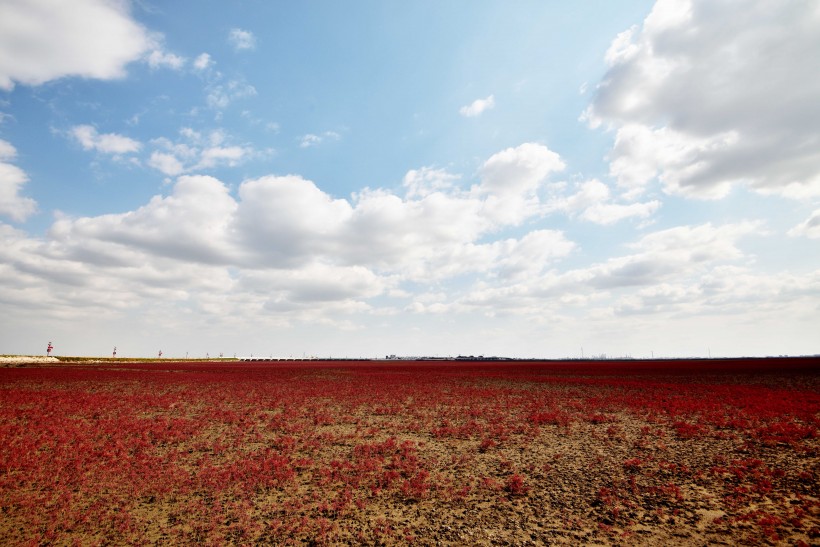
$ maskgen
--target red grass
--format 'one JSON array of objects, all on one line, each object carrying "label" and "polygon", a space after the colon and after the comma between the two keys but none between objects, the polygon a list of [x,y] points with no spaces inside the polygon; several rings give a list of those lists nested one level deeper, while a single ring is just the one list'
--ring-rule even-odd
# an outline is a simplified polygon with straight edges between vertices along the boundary
[{"label": "red grass", "polygon": [[[627,527],[638,510],[674,509],[686,499],[681,485],[702,483],[720,494],[728,518],[753,523],[762,535],[775,542],[787,527],[806,527],[809,510],[817,510],[816,471],[820,404],[815,361],[787,361],[496,363],[398,362],[313,362],[212,364],[177,362],[118,364],[101,368],[85,366],[0,369],[0,494],[2,543],[223,542],[235,543],[316,540],[410,541],[412,534],[393,519],[361,521],[368,508],[425,503],[452,507],[482,499],[523,498],[544,490],[546,477],[556,476],[563,460],[529,460],[529,469],[507,459],[538,450],[534,440],[547,435],[589,435],[613,449],[622,477],[597,484],[586,503],[602,519],[595,528],[608,532],[615,523]],[[665,461],[652,455],[668,453],[669,443],[709,443],[726,441],[739,448],[722,460]],[[804,468],[779,469],[773,450],[792,455]],[[781,508],[771,513],[751,513],[744,508],[764,499]],[[597,473],[605,460],[598,456],[587,464]],[[804,503],[778,503],[801,493]]]}]

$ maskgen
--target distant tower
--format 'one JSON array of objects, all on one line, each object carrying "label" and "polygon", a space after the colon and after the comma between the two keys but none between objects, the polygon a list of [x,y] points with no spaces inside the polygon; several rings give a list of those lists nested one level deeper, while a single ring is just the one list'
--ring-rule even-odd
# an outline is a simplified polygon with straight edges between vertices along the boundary
[{"label": "distant tower", "polygon": [[50,356],[53,349],[53,346],[51,341],[48,342],[47,351],[47,355]]},{"label": "distant tower", "polygon": [[158,358],[161,358],[162,356],[162,350],[159,350],[158,354]]},{"label": "distant tower", "polygon": [[112,357],[115,358],[116,358],[117,351],[117,347],[115,346],[114,345]]}]

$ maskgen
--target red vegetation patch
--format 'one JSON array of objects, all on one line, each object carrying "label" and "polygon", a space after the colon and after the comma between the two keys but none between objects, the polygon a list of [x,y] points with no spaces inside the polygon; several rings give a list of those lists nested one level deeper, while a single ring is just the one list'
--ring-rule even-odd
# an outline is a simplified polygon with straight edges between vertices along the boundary
[{"label": "red vegetation patch", "polygon": [[818,492],[820,405],[817,360],[628,362],[432,362],[128,363],[0,369],[0,544],[210,543],[449,543],[453,544],[542,543],[815,543],[820,535]]}]

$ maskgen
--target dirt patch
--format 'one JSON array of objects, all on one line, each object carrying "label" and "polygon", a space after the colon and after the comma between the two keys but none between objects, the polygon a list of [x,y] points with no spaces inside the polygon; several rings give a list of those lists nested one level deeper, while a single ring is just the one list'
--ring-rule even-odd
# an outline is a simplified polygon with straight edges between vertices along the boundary
[{"label": "dirt patch", "polygon": [[0,370],[0,421],[6,448],[0,451],[0,543],[47,543],[423,545],[672,545],[813,544],[820,540],[820,437],[820,397],[815,373],[726,378],[610,375],[598,377],[594,368],[572,376],[565,368],[490,366],[428,367],[367,365],[210,365],[172,362],[129,368],[49,366]]},{"label": "dirt patch", "polygon": [[55,364],[60,362],[58,358],[49,356],[0,356],[0,367],[16,366],[30,364]]}]

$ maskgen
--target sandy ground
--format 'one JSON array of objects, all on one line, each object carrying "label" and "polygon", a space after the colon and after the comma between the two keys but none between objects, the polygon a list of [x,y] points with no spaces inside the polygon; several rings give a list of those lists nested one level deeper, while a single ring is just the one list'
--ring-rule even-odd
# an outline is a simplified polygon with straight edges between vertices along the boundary
[{"label": "sandy ground", "polygon": [[59,359],[55,357],[45,356],[0,356],[0,366],[11,366],[25,364],[36,364],[59,363]]}]

